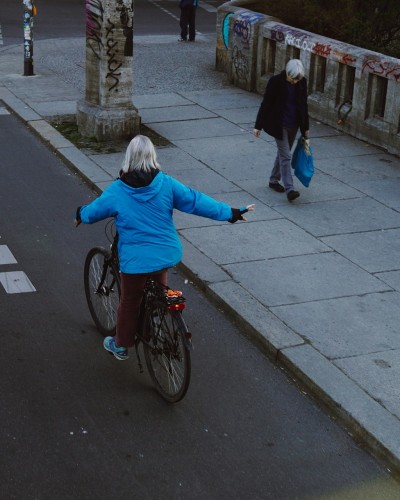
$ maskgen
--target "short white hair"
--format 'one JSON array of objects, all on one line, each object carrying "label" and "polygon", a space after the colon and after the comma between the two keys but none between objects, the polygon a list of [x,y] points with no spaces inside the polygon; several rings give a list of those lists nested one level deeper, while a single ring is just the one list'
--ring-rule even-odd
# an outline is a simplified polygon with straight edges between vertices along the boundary
[{"label": "short white hair", "polygon": [[297,59],[292,59],[290,60],[289,60],[286,66],[286,74],[293,80],[300,80],[304,77],[305,73],[304,67],[301,61]]},{"label": "short white hair", "polygon": [[147,172],[153,169],[159,169],[160,167],[157,161],[157,155],[153,143],[147,136],[137,135],[132,139],[127,148],[124,160],[122,166],[122,171],[125,173],[134,171],[134,170]]}]

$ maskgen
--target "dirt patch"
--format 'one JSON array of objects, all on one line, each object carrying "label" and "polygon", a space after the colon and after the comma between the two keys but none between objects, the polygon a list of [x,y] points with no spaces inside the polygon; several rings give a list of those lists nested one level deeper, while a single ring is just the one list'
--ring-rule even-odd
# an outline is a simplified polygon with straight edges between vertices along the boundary
[{"label": "dirt patch", "polygon": [[[62,134],[67,139],[79,149],[88,151],[97,154],[108,154],[120,152],[125,150],[129,142],[128,140],[120,141],[115,140],[111,141],[99,141],[94,137],[83,137],[79,132],[77,124],[75,120],[70,118],[58,120],[52,124],[52,126]],[[156,147],[164,147],[172,145],[168,140],[160,135],[156,132],[144,125],[140,125],[140,133],[150,138],[155,146]]]}]

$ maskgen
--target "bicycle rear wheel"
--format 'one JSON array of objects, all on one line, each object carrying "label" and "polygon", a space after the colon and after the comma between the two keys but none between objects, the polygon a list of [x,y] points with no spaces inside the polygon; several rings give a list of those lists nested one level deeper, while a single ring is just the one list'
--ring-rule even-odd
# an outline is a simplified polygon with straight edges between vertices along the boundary
[{"label": "bicycle rear wheel", "polygon": [[180,311],[169,311],[164,302],[153,303],[151,310],[147,311],[145,318],[144,325],[148,330],[142,336],[149,339],[147,343],[143,343],[146,362],[148,370],[158,392],[167,401],[173,403],[180,401],[185,395],[189,387],[191,372],[190,342],[188,330]]},{"label": "bicycle rear wheel", "polygon": [[120,281],[119,272],[114,262],[111,257],[111,253],[102,247],[95,247],[90,250],[87,255],[84,268],[84,283],[86,298],[91,315],[99,332],[105,336],[110,335],[115,335],[116,321],[120,295]]}]

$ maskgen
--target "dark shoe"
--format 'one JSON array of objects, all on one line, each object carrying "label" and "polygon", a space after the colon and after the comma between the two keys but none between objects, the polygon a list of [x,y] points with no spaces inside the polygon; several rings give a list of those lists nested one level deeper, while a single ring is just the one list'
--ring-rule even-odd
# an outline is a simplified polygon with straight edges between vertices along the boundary
[{"label": "dark shoe", "polygon": [[195,42],[195,39],[189,39],[189,42]]},{"label": "dark shoe", "polygon": [[298,198],[300,195],[301,194],[297,191],[293,190],[287,193],[287,199],[291,202]]},{"label": "dark shoe", "polygon": [[270,181],[269,185],[269,189],[270,188],[276,191],[276,192],[283,193],[285,190],[283,186],[281,184],[277,183],[271,183]]}]

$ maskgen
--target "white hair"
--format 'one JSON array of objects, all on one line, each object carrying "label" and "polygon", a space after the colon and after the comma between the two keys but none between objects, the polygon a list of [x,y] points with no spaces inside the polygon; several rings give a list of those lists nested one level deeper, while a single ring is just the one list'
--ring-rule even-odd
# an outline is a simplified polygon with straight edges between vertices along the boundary
[{"label": "white hair", "polygon": [[157,155],[153,143],[147,136],[137,135],[132,139],[127,148],[124,160],[122,166],[122,171],[125,173],[137,170],[146,172],[152,169],[161,168],[157,161]]},{"label": "white hair", "polygon": [[286,74],[293,80],[300,80],[304,77],[305,73],[304,67],[301,61],[297,59],[292,59],[290,60],[289,60],[286,66]]}]

